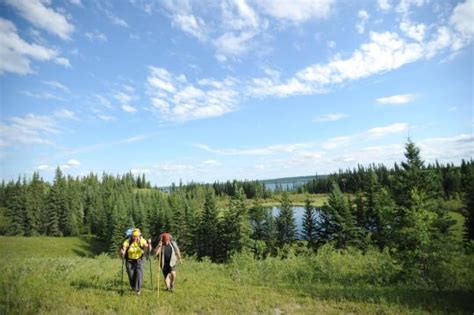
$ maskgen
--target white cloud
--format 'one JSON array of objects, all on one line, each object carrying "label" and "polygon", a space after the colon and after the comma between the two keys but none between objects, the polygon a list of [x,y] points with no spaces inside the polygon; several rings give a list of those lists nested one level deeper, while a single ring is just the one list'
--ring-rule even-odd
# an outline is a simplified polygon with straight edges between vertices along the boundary
[{"label": "white cloud", "polygon": [[397,12],[402,14],[405,16],[409,15],[411,12],[411,7],[413,6],[420,7],[429,2],[429,0],[401,0],[396,9]]},{"label": "white cloud", "polygon": [[[199,88],[188,82],[184,76],[178,76],[170,74],[166,69],[149,66],[149,75],[147,79],[148,93],[151,97],[151,109],[159,112],[162,118],[169,120],[183,121],[220,116],[236,109],[238,93],[234,89],[235,83],[233,79],[226,79],[219,82],[214,80],[213,86],[203,85]],[[196,81],[203,83],[200,79]]]},{"label": "white cloud", "polygon": [[107,16],[109,17],[109,18],[113,24],[124,27],[128,27],[128,25],[125,20],[122,19],[118,17],[111,14]]},{"label": "white cloud", "polygon": [[317,122],[328,122],[337,121],[346,118],[347,116],[346,114],[338,113],[333,113],[329,114],[323,115],[314,120]]},{"label": "white cloud", "polygon": [[378,6],[381,10],[386,11],[390,9],[391,8],[391,4],[390,4],[389,0],[377,0]]},{"label": "white cloud", "polygon": [[122,92],[119,92],[115,94],[114,97],[116,99],[122,104],[130,102],[132,99],[133,101],[133,97],[129,95]]},{"label": "white cloud", "polygon": [[413,43],[406,43],[398,34],[389,32],[381,33],[370,32],[370,37],[371,41],[363,45],[353,53],[351,57],[347,59],[342,59],[338,56],[332,59],[328,64],[324,65],[318,64],[310,66],[297,73],[296,77],[308,82],[320,85],[325,85],[337,83],[341,83],[347,80],[353,80],[396,69],[404,65],[415,61],[423,56],[423,49],[419,44]]},{"label": "white cloud", "polygon": [[59,56],[59,51],[36,44],[29,44],[19,37],[16,26],[8,20],[0,18],[0,58],[3,62],[0,62],[0,74],[6,72],[10,72],[24,75],[27,74],[34,73],[30,66],[30,60],[33,59],[40,61],[52,61],[64,66],[70,65],[68,60]]},{"label": "white cloud", "polygon": [[90,41],[97,41],[95,40],[102,41],[107,41],[107,39],[106,35],[98,31],[94,31],[92,32],[86,32],[85,35]]},{"label": "white cloud", "polygon": [[382,127],[378,127],[370,129],[366,132],[366,135],[371,138],[378,138],[383,137],[390,134],[399,133],[403,132],[408,130],[408,124],[404,123],[395,123],[390,125]]},{"label": "white cloud", "polygon": [[474,0],[466,0],[465,2],[461,3],[456,6],[450,19],[450,23],[453,25],[456,30],[465,36],[470,38],[474,36],[474,28],[473,24],[474,18]]},{"label": "white cloud", "polygon": [[188,34],[195,37],[203,42],[206,38],[205,27],[205,23],[201,18],[197,18],[191,14],[176,14],[172,16],[172,24],[177,27],[178,27],[183,31]]},{"label": "white cloud", "polygon": [[216,160],[206,160],[201,163],[205,166],[209,166],[214,167],[221,166],[222,164],[222,163]]},{"label": "white cloud", "polygon": [[[227,32],[222,35],[214,41],[218,56],[236,56],[244,54],[250,49],[249,42],[257,33],[250,31],[248,32],[242,32],[238,33],[232,32]],[[223,60],[226,61],[227,59]]]},{"label": "white cloud", "polygon": [[102,120],[106,121],[110,121],[115,120],[115,117],[107,115],[98,114],[97,117]]},{"label": "white cloud", "polygon": [[69,2],[75,5],[80,6],[82,7],[82,3],[81,0],[69,0]]},{"label": "white cloud", "polygon": [[121,106],[122,110],[126,111],[124,112],[132,113],[137,112],[137,109],[135,107],[128,105],[125,104]]},{"label": "white cloud", "polygon": [[38,93],[28,91],[24,91],[23,93],[28,96],[39,99],[47,99],[54,100],[65,101],[65,99],[61,97],[56,95],[49,92],[36,92]]},{"label": "white cloud", "polygon": [[240,30],[255,29],[259,28],[260,24],[260,19],[258,15],[248,3],[244,0],[236,0],[234,1],[223,1],[221,4],[222,16],[222,20],[225,26],[233,30]]},{"label": "white cloud", "polygon": [[358,18],[359,20],[357,24],[356,25],[356,29],[359,34],[363,34],[365,30],[365,25],[369,18],[369,14],[364,10],[360,10],[358,13]]},{"label": "white cloud", "polygon": [[59,118],[63,118],[67,119],[76,120],[78,121],[79,119],[75,114],[75,113],[69,110],[65,109],[61,109],[54,112],[54,116]]},{"label": "white cloud", "polygon": [[72,159],[70,159],[67,164],[72,167],[79,167],[81,163],[79,161]]},{"label": "white cloud", "polygon": [[292,1],[282,0],[261,0],[256,3],[264,13],[278,19],[287,20],[296,23],[302,23],[310,19],[315,18],[320,19],[328,17],[331,11],[331,8],[334,2],[333,0],[296,0]]},{"label": "white cloud", "polygon": [[416,95],[412,94],[402,94],[398,95],[395,95],[386,97],[382,97],[375,100],[379,104],[383,104],[396,105],[405,104],[413,101],[416,97]]},{"label": "white cloud", "polygon": [[474,136],[471,134],[461,134],[456,136],[448,137],[429,138],[417,142],[420,148],[422,157],[427,160],[432,161],[438,160],[439,161],[453,161],[453,159],[471,159],[474,155]]},{"label": "white cloud", "polygon": [[331,49],[336,47],[336,42],[332,40],[328,41],[327,44],[328,48],[332,48]]},{"label": "white cloud", "polygon": [[366,131],[361,133],[357,133],[346,136],[340,136],[331,138],[327,140],[322,143],[322,148],[330,150],[331,149],[335,149],[346,146],[352,145],[356,143],[361,143],[372,140],[384,137],[388,135],[393,134],[401,133],[408,130],[408,124],[404,123],[395,123],[390,125],[379,127],[372,128]]},{"label": "white cloud", "polygon": [[51,116],[28,114],[23,117],[12,117],[9,124],[0,123],[0,134],[2,135],[2,139],[5,145],[10,146],[18,144],[49,144],[53,143],[48,138],[52,135],[59,133],[56,122]]},{"label": "white cloud", "polygon": [[51,168],[47,165],[42,164],[44,165],[39,165],[37,168],[37,170],[47,170]]},{"label": "white cloud", "polygon": [[414,39],[419,42],[422,42],[424,38],[426,29],[426,25],[422,23],[415,25],[413,25],[411,21],[407,19],[404,19],[400,24],[400,29],[409,37]]},{"label": "white cloud", "polygon": [[68,93],[70,92],[69,88],[57,81],[42,81],[43,84],[50,86],[54,88],[62,90],[64,92]]},{"label": "white cloud", "polygon": [[281,153],[290,153],[304,149],[313,146],[313,144],[305,143],[298,143],[294,144],[282,144],[272,145],[264,147],[247,149],[238,149],[234,148],[224,149],[214,149],[204,144],[194,144],[195,147],[209,152],[221,155],[236,155],[234,156],[243,155],[269,155]]},{"label": "white cloud", "polygon": [[34,25],[49,32],[58,36],[63,39],[70,39],[70,35],[74,30],[74,26],[68,22],[65,16],[52,9],[45,6],[45,4],[50,5],[50,1],[32,0],[5,0],[6,3],[19,11],[20,15]]}]

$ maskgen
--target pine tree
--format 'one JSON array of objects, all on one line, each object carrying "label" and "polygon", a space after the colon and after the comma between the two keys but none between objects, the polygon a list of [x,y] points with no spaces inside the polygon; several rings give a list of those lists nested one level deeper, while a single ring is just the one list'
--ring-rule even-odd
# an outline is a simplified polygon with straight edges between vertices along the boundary
[{"label": "pine tree", "polygon": [[10,221],[10,225],[8,231],[8,235],[24,235],[25,207],[25,202],[23,188],[19,177],[15,185],[13,182],[8,184],[5,190],[6,200],[5,204],[6,206],[6,215]]},{"label": "pine tree", "polygon": [[249,217],[251,224],[252,229],[252,233],[251,237],[255,240],[263,240],[265,235],[265,225],[264,227],[266,217],[266,213],[265,209],[262,205],[261,199],[258,198],[254,200],[253,206],[249,210]]},{"label": "pine tree", "polygon": [[314,208],[311,204],[311,201],[307,198],[305,201],[305,210],[303,218],[303,231],[302,235],[304,240],[305,239],[308,243],[308,247],[313,248],[314,248],[316,239],[316,223],[317,225],[316,218]]},{"label": "pine tree", "polygon": [[238,188],[235,196],[231,201],[231,207],[224,212],[223,220],[221,222],[221,227],[223,242],[223,246],[224,260],[226,260],[234,253],[240,252],[249,248],[250,242],[250,237],[251,229],[247,211],[245,204],[245,195],[242,188]]},{"label": "pine tree", "polygon": [[216,203],[214,192],[210,189],[206,194],[203,212],[202,212],[199,226],[197,228],[195,236],[196,238],[196,246],[197,254],[199,258],[208,257],[214,261],[218,260],[218,254],[217,241],[219,240],[218,229],[218,221]]},{"label": "pine tree", "polygon": [[280,212],[276,220],[278,235],[278,241],[281,247],[285,244],[289,244],[296,239],[296,225],[292,205],[289,199],[289,194],[285,191],[282,195]]},{"label": "pine tree", "polygon": [[357,239],[357,229],[355,223],[355,219],[351,212],[350,205],[336,183],[333,183],[332,191],[330,193],[328,197],[328,203],[323,206],[321,213],[321,221],[319,229],[320,233],[320,238],[324,241],[329,241],[334,240],[336,248],[344,248],[349,245],[354,243]]}]

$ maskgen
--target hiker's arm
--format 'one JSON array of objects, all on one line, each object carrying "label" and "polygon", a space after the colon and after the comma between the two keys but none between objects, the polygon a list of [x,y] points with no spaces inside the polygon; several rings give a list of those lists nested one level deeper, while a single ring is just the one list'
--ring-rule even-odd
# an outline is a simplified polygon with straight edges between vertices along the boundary
[{"label": "hiker's arm", "polygon": [[128,247],[127,245],[123,245],[122,248],[121,248],[119,253],[121,257],[125,257],[124,256]]},{"label": "hiker's arm", "polygon": [[161,253],[162,246],[162,242],[161,241],[157,244],[159,245],[155,248],[155,256],[156,256]]},{"label": "hiker's arm", "polygon": [[148,252],[151,252],[152,250],[151,239],[148,239],[147,242],[147,247],[146,247]]}]

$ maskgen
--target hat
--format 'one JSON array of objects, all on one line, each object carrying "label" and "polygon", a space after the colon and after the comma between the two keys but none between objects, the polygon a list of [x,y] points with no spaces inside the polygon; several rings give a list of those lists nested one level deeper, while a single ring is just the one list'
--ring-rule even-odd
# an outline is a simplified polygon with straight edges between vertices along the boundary
[{"label": "hat", "polygon": [[139,237],[141,233],[139,229],[134,229],[132,233],[132,236],[135,237]]},{"label": "hat", "polygon": [[171,237],[172,236],[168,233],[163,233],[161,236],[162,241],[165,242],[170,241]]}]

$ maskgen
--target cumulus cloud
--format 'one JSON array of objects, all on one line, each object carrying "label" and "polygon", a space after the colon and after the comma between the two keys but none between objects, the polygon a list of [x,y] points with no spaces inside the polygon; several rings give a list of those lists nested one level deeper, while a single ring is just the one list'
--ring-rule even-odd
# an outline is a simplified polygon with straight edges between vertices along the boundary
[{"label": "cumulus cloud", "polygon": [[473,25],[474,17],[474,0],[466,0],[465,2],[461,3],[456,6],[450,19],[450,23],[453,25],[456,30],[465,36],[471,38],[474,36],[474,29]]},{"label": "cumulus cloud", "polygon": [[[170,74],[166,69],[150,66],[147,81],[148,93],[151,97],[151,109],[159,112],[162,118],[169,120],[183,121],[221,116],[225,113],[235,110],[237,106],[237,98],[238,94],[235,89],[235,81],[229,78],[218,82],[218,87],[216,87],[214,79],[214,86],[202,85],[198,88],[193,84],[188,82],[184,76],[178,76]],[[198,80],[202,83],[204,81]]]},{"label": "cumulus cloud", "polygon": [[19,37],[16,26],[11,21],[1,18],[0,19],[0,57],[2,61],[0,64],[0,74],[7,72],[17,73],[23,75],[35,72],[31,68],[30,63],[32,59],[40,61],[52,61],[58,64],[68,67],[70,65],[68,60],[60,56],[60,54],[57,50],[45,47],[38,44],[32,44],[28,43]]},{"label": "cumulus cloud", "polygon": [[357,24],[356,25],[356,29],[359,34],[363,34],[365,30],[365,25],[369,18],[369,14],[364,10],[360,10],[358,13],[358,18],[359,20]]},{"label": "cumulus cloud", "polygon": [[21,16],[37,27],[43,29],[64,39],[70,39],[70,35],[74,30],[74,26],[70,24],[65,16],[51,8],[44,5],[52,3],[50,1],[32,0],[5,0],[6,3],[17,10]]},{"label": "cumulus cloud", "polygon": [[255,2],[264,13],[274,18],[290,21],[294,23],[302,23],[314,18],[319,19],[327,18],[329,15],[334,2],[333,0],[297,0],[293,1],[279,0],[263,0]]},{"label": "cumulus cloud", "polygon": [[202,19],[191,14],[174,14],[172,17],[172,23],[174,26],[179,28],[186,33],[202,41],[206,40],[206,36],[205,27],[206,27],[205,23]]}]

